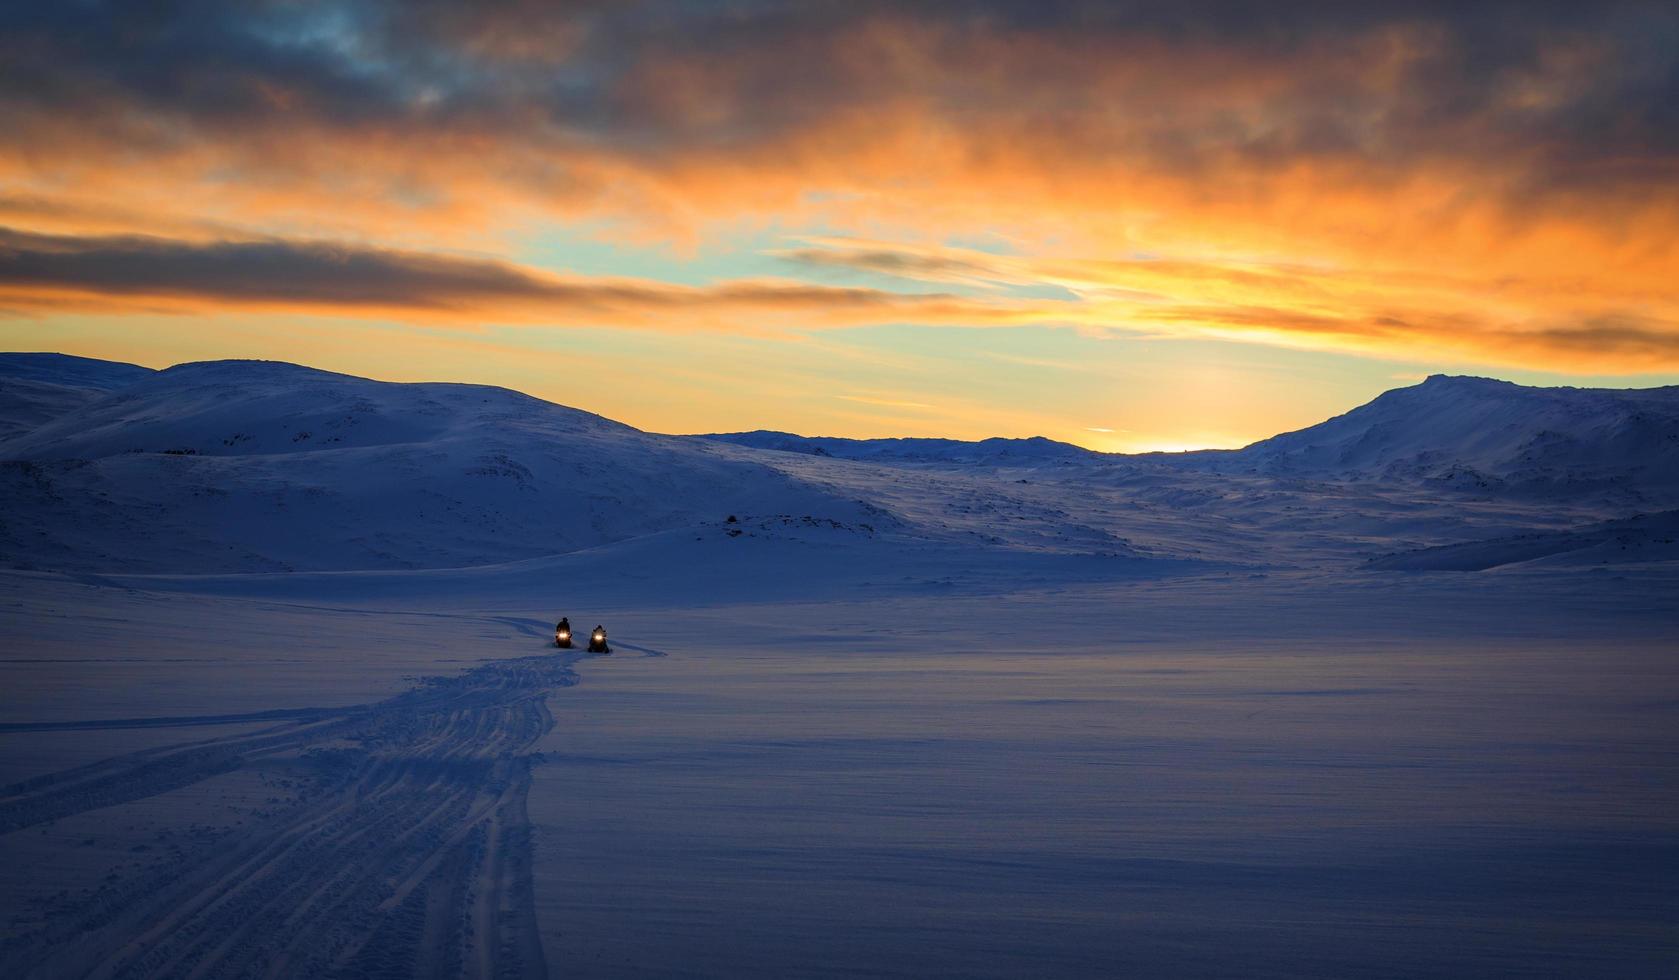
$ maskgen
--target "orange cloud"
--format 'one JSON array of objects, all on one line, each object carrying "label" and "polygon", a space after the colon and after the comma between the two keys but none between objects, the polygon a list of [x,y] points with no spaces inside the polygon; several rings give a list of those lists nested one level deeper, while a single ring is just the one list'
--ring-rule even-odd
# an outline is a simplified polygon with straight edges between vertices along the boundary
[{"label": "orange cloud", "polygon": [[1203,336],[1386,356],[1449,357],[1502,366],[1539,366],[1562,371],[1635,372],[1679,368],[1679,293],[1635,285],[1616,290],[1603,284],[1541,277],[1505,278],[1489,284],[1471,275],[1428,274],[1222,259],[1093,260],[1050,256],[1001,256],[949,247],[915,246],[896,251],[884,242],[822,238],[809,247],[784,251],[784,257],[826,268],[845,267],[930,282],[991,284],[1000,287],[1054,286],[1071,292],[1077,301],[1055,303],[1055,320],[1095,332],[1114,331],[1162,336]]},{"label": "orange cloud", "polygon": [[[1372,354],[1447,355],[1490,363],[1608,371],[1679,366],[1679,316],[1622,315],[1559,321],[1548,319],[1544,302],[1528,310],[1507,299],[1503,316],[1476,308],[1474,290],[1453,280],[1413,283],[1403,296],[1385,288],[1381,277],[1359,278],[1334,269],[1140,260],[1121,262],[994,256],[969,250],[922,248],[899,255],[874,242],[848,247],[841,239],[786,254],[804,261],[941,280],[993,282],[999,289],[981,296],[814,285],[793,280],[747,279],[694,287],[620,277],[561,276],[498,260],[306,240],[186,241],[140,236],[75,237],[0,230],[0,308],[17,313],[65,312],[202,314],[223,310],[308,313],[471,326],[498,323],[760,333],[899,323],[972,326],[1059,325],[1101,334],[1208,337]],[[1006,288],[1042,285],[1065,288],[1070,299],[1044,299],[1009,293]]]}]

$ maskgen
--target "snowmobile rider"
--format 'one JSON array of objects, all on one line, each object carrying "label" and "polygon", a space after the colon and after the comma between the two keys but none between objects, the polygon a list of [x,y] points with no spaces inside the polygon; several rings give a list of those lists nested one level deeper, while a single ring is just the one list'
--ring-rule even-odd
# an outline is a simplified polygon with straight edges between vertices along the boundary
[{"label": "snowmobile rider", "polygon": [[571,646],[571,629],[568,617],[563,617],[556,626],[555,635],[555,645],[563,648]]},{"label": "snowmobile rider", "polygon": [[610,648],[607,643],[606,632],[603,626],[597,625],[591,633],[588,651],[594,653],[611,653]]}]

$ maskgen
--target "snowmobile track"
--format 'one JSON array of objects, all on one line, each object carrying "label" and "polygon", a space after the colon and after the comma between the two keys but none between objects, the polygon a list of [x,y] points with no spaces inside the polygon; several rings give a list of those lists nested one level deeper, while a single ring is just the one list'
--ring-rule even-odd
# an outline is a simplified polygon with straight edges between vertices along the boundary
[{"label": "snowmobile track", "polygon": [[[416,689],[376,704],[290,712],[281,723],[258,731],[141,751],[0,788],[0,834],[162,794],[243,769],[293,773],[296,796],[229,828],[219,836],[195,838],[184,849],[53,909],[0,942],[0,975],[97,977],[428,976],[518,977],[547,975],[534,914],[527,798],[535,743],[554,726],[545,700],[554,689],[576,683],[572,657],[549,655],[490,663],[456,677],[431,679]],[[50,727],[98,728],[100,721]],[[108,727],[134,727],[129,718]]]}]

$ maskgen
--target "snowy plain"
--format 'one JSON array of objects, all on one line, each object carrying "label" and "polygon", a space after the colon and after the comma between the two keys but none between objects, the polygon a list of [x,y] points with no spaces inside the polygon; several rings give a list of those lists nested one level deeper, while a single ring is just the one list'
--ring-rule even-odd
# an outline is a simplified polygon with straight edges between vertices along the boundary
[{"label": "snowy plain", "polygon": [[[0,963],[9,975],[320,975],[963,976],[1664,976],[1679,954],[1679,391],[1596,392],[1435,377],[1316,427],[1233,452],[1114,458],[1040,440],[850,442],[768,434],[662,437],[511,392],[463,385],[391,385],[258,361],[184,365],[161,372],[45,354],[0,357],[0,766]],[[612,657],[556,653],[549,642],[557,616],[612,629]]]}]

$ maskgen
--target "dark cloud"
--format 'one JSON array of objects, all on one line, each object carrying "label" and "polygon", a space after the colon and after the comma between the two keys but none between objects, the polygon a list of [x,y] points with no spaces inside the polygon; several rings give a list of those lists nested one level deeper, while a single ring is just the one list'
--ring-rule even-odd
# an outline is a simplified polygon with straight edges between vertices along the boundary
[{"label": "dark cloud", "polygon": [[[139,119],[157,140],[203,138],[303,119],[313,126],[478,133],[537,144],[577,139],[630,153],[760,141],[823,116],[911,97],[936,119],[1077,126],[1079,138],[1048,141],[1045,150],[1140,151],[1181,162],[1237,154],[1253,163],[1329,154],[1390,166],[1418,158],[1500,155],[1538,184],[1670,179],[1679,150],[1679,8],[1653,2],[1318,3],[711,3],[455,3],[436,0],[226,3],[176,0],[144,3],[14,4],[0,33],[0,109],[15,122],[51,111],[133,130]],[[1393,57],[1392,72],[1334,89],[1320,66],[1340,55],[1379,57]],[[1144,63],[1156,76],[1127,86],[1123,107],[1098,104],[1115,93],[1089,83],[1126,60]],[[1250,97],[1196,98],[1208,86],[1239,89],[1245,75],[1258,81]],[[1099,123],[1117,108],[1126,119],[1109,135]]]},{"label": "dark cloud", "polygon": [[271,300],[303,304],[439,307],[479,304],[492,299],[540,297],[558,288],[512,266],[496,262],[312,242],[268,241],[195,243],[141,236],[71,237],[0,230],[0,283],[6,286],[82,290],[114,294],[180,295],[227,300]]},{"label": "dark cloud", "polygon": [[839,288],[771,280],[732,281],[701,289],[619,278],[564,278],[492,260],[322,242],[281,240],[194,242],[143,236],[59,236],[0,229],[0,299],[18,309],[79,304],[94,296],[100,309],[155,309],[160,299],[213,308],[276,308],[361,315],[442,314],[457,320],[586,320],[639,326],[644,318],[678,314],[695,319],[738,316],[743,320],[783,314],[806,317],[811,324],[876,320],[902,314],[935,318],[985,315],[985,307],[942,294],[909,295],[858,288]]},{"label": "dark cloud", "polygon": [[1582,325],[1544,329],[1521,337],[1519,342],[1522,347],[1567,351],[1590,356],[1615,356],[1644,359],[1647,364],[1670,364],[1679,359],[1679,324],[1645,317],[1623,315],[1595,318]]}]

